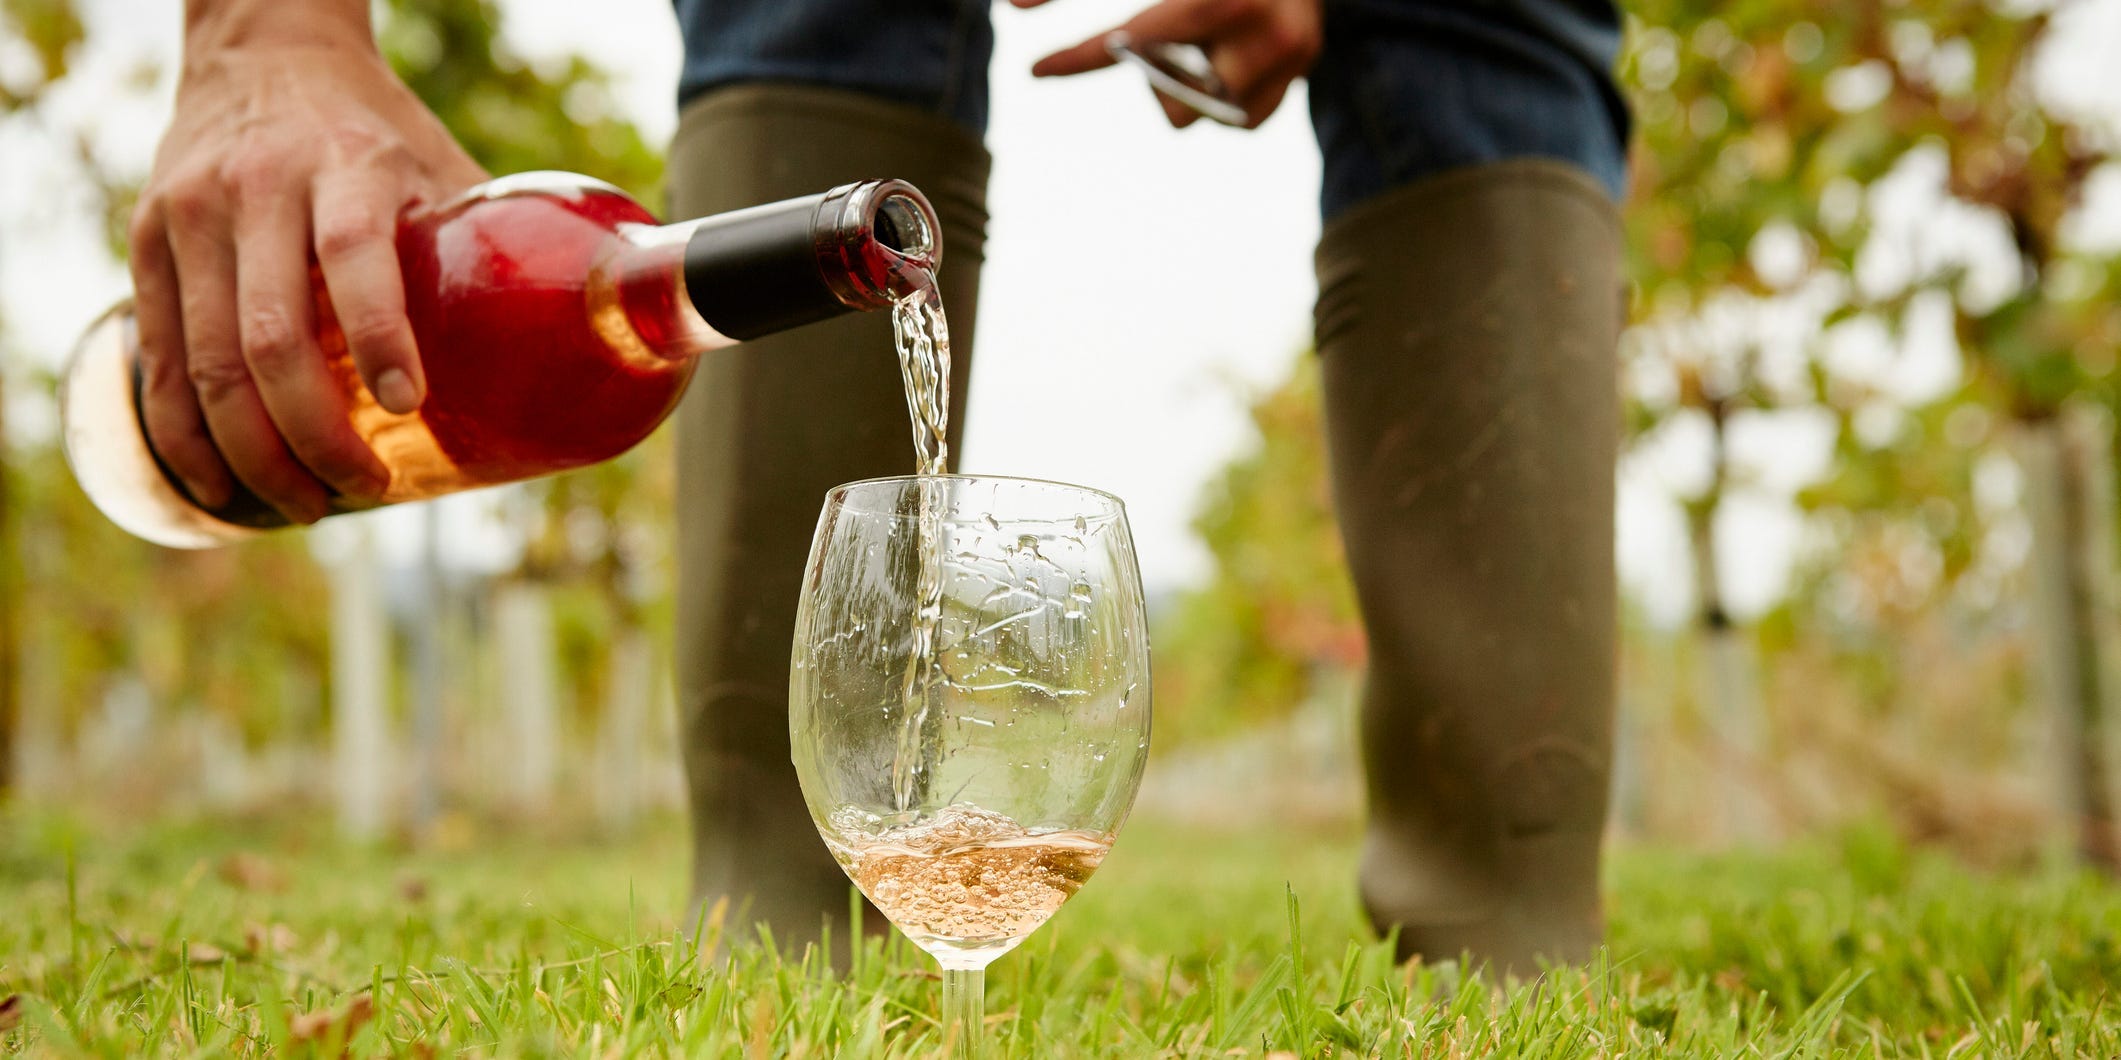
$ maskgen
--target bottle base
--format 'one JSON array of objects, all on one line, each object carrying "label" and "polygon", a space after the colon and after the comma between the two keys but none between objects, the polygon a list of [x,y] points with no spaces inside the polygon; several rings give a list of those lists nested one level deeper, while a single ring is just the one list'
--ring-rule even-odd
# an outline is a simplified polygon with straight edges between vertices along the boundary
[{"label": "bottle base", "polygon": [[59,402],[66,458],[79,484],[99,510],[121,528],[150,542],[174,548],[198,549],[222,546],[252,537],[260,531],[226,522],[200,509],[170,482],[146,442],[135,383],[138,354],[137,327],[129,299],[114,307],[89,328],[71,355],[60,385]]}]

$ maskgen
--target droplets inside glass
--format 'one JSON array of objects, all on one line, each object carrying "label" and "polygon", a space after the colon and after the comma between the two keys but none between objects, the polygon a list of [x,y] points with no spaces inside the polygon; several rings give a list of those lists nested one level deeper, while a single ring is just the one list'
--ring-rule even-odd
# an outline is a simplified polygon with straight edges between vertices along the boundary
[{"label": "droplets inside glass", "polygon": [[[792,753],[811,814],[838,862],[878,909],[945,968],[945,1016],[976,1029],[978,971],[1023,940],[1081,888],[1101,864],[1132,804],[1147,755],[1150,730],[1149,654],[1139,573],[1122,503],[1098,490],[1032,480],[968,476],[922,476],[851,483],[828,494],[806,569],[791,662]],[[963,1032],[959,1048],[976,1047],[977,1032]]]}]

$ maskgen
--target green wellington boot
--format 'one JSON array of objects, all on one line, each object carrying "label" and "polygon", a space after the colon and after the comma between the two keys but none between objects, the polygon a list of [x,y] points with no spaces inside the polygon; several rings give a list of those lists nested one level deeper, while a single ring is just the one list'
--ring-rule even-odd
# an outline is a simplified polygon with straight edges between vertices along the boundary
[{"label": "green wellington boot", "polygon": [[1607,797],[1617,638],[1614,556],[1614,470],[1620,427],[1615,347],[1623,306],[1617,210],[1593,180],[1560,162],[1525,160],[1461,170],[1389,192],[1332,221],[1320,242],[1317,322],[1335,499],[1372,652],[1361,723],[1369,808],[1360,875],[1363,902],[1380,932],[1397,928],[1400,957],[1438,961],[1467,955],[1499,972],[1534,973],[1541,959],[1582,960],[1601,940],[1598,864]]},{"label": "green wellington boot", "polygon": [[[841,482],[914,471],[911,427],[886,313],[848,315],[750,342],[703,358],[679,416],[677,686],[694,834],[693,897],[709,906],[726,896],[730,926],[740,934],[763,922],[780,943],[799,949],[830,919],[843,939],[850,883],[829,855],[807,813],[790,757],[787,673],[801,576],[825,492]],[[940,216],[944,243],[940,283],[953,337],[951,448],[959,446],[983,250],[989,156],[978,138],[944,117],[847,91],[783,84],[745,84],[714,90],[685,108],[670,154],[672,215],[697,216],[793,197],[872,177],[907,179],[924,192]]]}]

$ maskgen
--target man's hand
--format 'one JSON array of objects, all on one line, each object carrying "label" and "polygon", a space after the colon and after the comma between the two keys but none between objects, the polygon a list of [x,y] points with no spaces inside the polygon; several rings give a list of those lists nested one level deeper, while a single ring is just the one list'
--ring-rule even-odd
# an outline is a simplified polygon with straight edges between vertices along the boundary
[{"label": "man's hand", "polygon": [[[1256,127],[1277,109],[1289,85],[1308,70],[1318,53],[1322,38],[1321,0],[1163,0],[1116,28],[1141,41],[1195,44],[1203,49],[1231,97],[1246,113],[1248,127]],[[1069,76],[1113,65],[1105,46],[1105,32],[1093,38],[1040,59],[1031,70],[1035,76]],[[1189,108],[1158,93],[1158,97],[1173,127],[1184,128],[1200,116]],[[1019,8],[1037,7],[1048,0],[1011,0]]]},{"label": "man's hand", "polygon": [[329,515],[329,494],[372,500],[388,486],[388,471],[351,426],[317,340],[310,263],[316,262],[361,378],[383,407],[409,413],[424,400],[424,378],[407,315],[395,241],[396,218],[407,204],[444,198],[486,176],[391,71],[374,47],[365,0],[192,0],[187,19],[185,59],[173,116],[129,229],[144,382],[143,418],[153,446],[200,504],[211,510],[229,502],[236,480],[297,523]]}]

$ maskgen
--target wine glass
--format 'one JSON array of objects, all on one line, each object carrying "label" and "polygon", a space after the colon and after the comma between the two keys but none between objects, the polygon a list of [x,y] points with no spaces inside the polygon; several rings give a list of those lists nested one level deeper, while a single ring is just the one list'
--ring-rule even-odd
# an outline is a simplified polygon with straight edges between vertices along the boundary
[{"label": "wine glass", "polygon": [[1115,496],[1086,488],[1026,479],[954,475],[874,479],[841,486],[828,493],[804,576],[791,662],[791,751],[810,813],[837,861],[879,910],[942,966],[944,1033],[966,1057],[980,1048],[984,967],[1027,937],[1081,887],[1103,859],[1133,802],[1149,748],[1151,690],[1143,594],[1123,505]]}]

